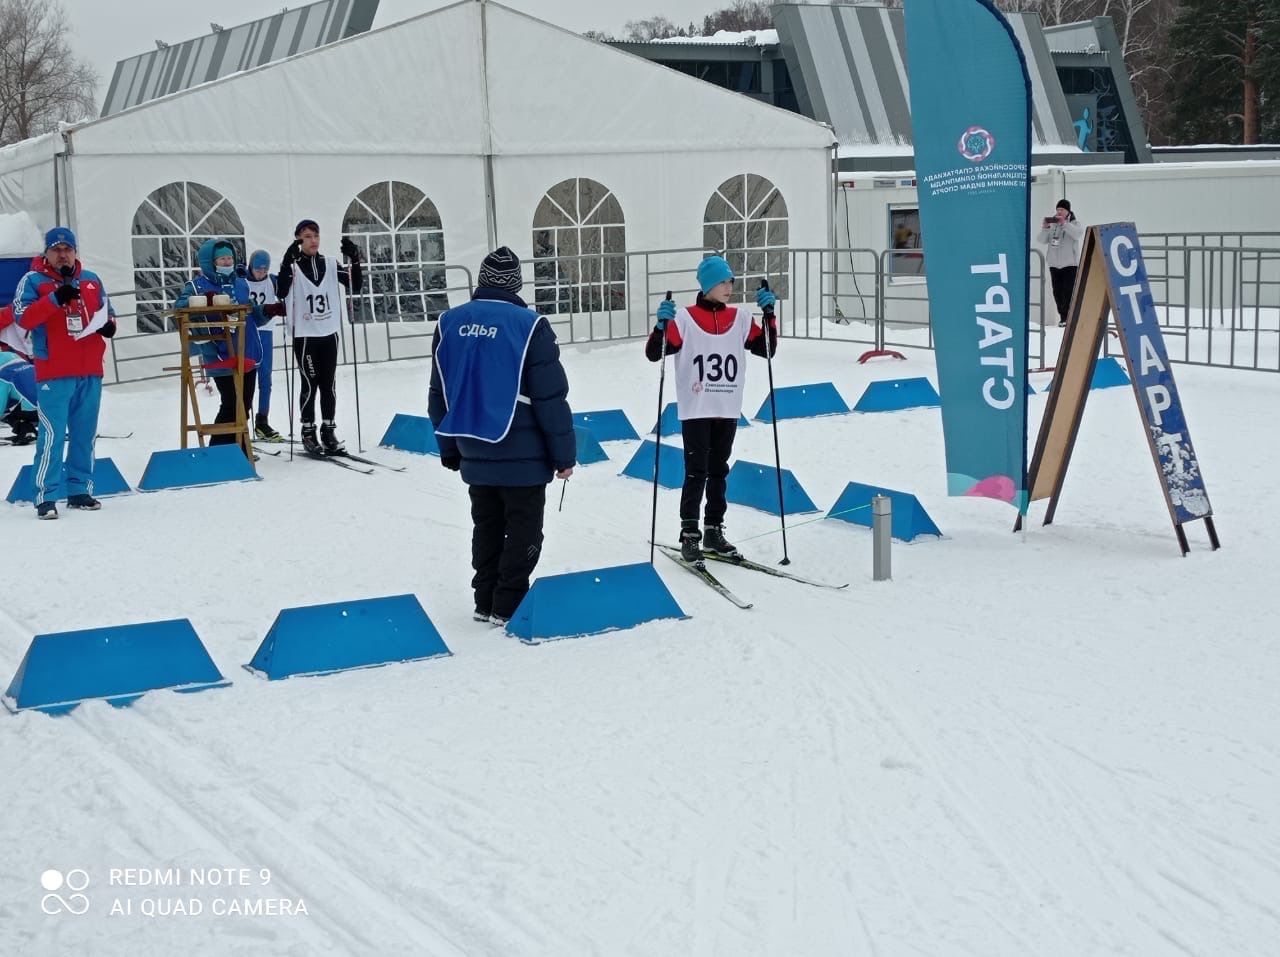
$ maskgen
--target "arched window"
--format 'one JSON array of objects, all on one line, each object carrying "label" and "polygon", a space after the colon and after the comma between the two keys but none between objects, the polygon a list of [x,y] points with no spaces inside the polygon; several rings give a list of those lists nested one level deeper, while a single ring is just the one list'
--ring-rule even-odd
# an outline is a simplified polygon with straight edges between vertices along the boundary
[{"label": "arched window", "polygon": [[704,246],[722,251],[735,274],[742,279],[741,290],[744,299],[752,299],[761,278],[767,279],[778,297],[785,298],[788,294],[788,268],[786,251],[789,243],[788,211],[782,195],[770,181],[756,174],[735,175],[722,183],[707,203],[704,219]]},{"label": "arched window", "polygon": [[535,282],[534,305],[543,314],[590,312],[626,309],[626,249],[623,210],[609,188],[591,179],[573,178],[562,181],[548,190],[535,210],[532,237]]},{"label": "arched window", "polygon": [[231,203],[215,190],[198,183],[184,181],[171,183],[152,192],[137,209],[132,224],[132,252],[136,293],[137,328],[139,333],[174,331],[174,325],[164,317],[184,284],[199,271],[197,251],[204,242],[213,238],[227,239],[234,245],[240,262],[245,258],[244,230],[240,217]]},{"label": "arched window", "polygon": [[435,205],[421,190],[404,182],[385,181],[368,186],[350,203],[343,220],[342,233],[360,247],[367,274],[365,290],[356,303],[354,321],[416,321],[435,320],[447,307],[444,236],[441,218]]}]

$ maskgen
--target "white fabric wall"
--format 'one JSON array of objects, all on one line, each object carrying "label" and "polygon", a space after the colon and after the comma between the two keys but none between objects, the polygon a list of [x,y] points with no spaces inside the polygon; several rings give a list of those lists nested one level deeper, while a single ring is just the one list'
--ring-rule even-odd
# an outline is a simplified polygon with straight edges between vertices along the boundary
[{"label": "white fabric wall", "polygon": [[336,256],[342,220],[349,204],[365,187],[394,178],[420,188],[439,209],[445,231],[446,253],[450,261],[482,250],[485,242],[483,166],[475,156],[378,155],[372,156],[279,156],[245,155],[181,157],[158,155],[134,156],[125,163],[111,157],[77,156],[74,166],[76,186],[80,196],[79,239],[85,261],[101,274],[109,289],[125,290],[132,287],[131,223],[140,204],[155,189],[180,179],[198,182],[218,191],[232,203],[244,224],[248,247],[268,249],[276,263],[292,238],[293,226],[302,218],[314,218],[321,227],[322,250]]},{"label": "white fabric wall", "polygon": [[475,155],[481,152],[483,134],[478,7],[464,3],[181,92],[78,127],[73,134],[76,157],[98,155],[124,158],[146,153],[178,155],[227,154],[366,155],[386,154]]},{"label": "white fabric wall", "polygon": [[828,127],[790,111],[775,108],[489,2],[486,23],[488,42],[487,68],[494,153],[499,155],[574,154],[625,154],[636,152],[739,152],[828,150],[836,138]]},{"label": "white fabric wall", "polygon": [[62,135],[57,131],[0,149],[0,212],[7,213],[25,212],[41,231],[51,228],[56,222],[54,175],[55,164],[54,156],[63,149]]}]

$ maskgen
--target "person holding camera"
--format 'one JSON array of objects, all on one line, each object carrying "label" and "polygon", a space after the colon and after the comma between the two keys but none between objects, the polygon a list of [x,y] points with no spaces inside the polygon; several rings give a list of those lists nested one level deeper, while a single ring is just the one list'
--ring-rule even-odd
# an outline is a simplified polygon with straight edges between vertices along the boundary
[{"label": "person holding camera", "polygon": [[100,277],[84,268],[78,259],[75,234],[67,227],[55,227],[47,232],[45,253],[32,259],[31,268],[18,283],[12,310],[18,326],[30,332],[37,390],[38,427],[34,468],[37,516],[45,520],[58,518],[56,502],[65,496],[69,509],[98,510],[102,504],[92,495],[95,441],[100,404],[106,339],[115,335],[116,325]]},{"label": "person holding camera", "polygon": [[1044,217],[1037,241],[1047,247],[1046,261],[1050,271],[1053,294],[1059,317],[1059,327],[1065,327],[1075,283],[1085,227],[1078,222],[1072,211],[1070,202],[1064,198],[1058,202],[1053,215]]},{"label": "person holding camera", "polygon": [[[348,316],[344,293],[357,294],[362,290],[363,275],[358,247],[348,238],[341,239],[340,248],[347,261],[345,267],[337,259],[319,254],[320,231],[316,221],[304,218],[295,229],[295,240],[282,257],[276,292],[278,299],[285,304],[286,323],[292,338],[294,354],[301,379],[300,411],[302,445],[310,455],[341,454],[346,446],[336,437],[336,373],[340,350],[341,322]],[[322,421],[318,439],[315,422],[316,397],[320,401]]]}]

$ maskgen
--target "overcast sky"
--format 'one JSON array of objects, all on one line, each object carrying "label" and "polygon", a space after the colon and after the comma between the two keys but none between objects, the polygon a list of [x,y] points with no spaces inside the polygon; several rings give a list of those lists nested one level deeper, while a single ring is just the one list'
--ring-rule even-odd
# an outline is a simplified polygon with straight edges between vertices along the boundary
[{"label": "overcast sky", "polygon": [[[307,4],[295,0],[106,0],[61,0],[74,27],[73,46],[99,72],[99,103],[106,93],[117,61],[154,49],[155,39],[173,44],[208,33],[211,20],[227,28],[279,11],[283,6],[299,7]],[[503,0],[503,4],[580,33],[591,28],[617,34],[627,21],[662,14],[679,25],[700,21],[703,16],[728,4],[727,0]],[[445,5],[454,0],[381,0],[373,27],[377,28]]]}]

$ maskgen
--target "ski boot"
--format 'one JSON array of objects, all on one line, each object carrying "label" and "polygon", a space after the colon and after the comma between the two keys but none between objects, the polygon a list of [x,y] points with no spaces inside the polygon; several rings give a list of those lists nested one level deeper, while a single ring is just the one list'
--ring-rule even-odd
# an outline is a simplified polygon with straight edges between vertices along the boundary
[{"label": "ski boot", "polygon": [[309,454],[322,456],[326,454],[324,448],[317,439],[316,426],[312,423],[304,423],[301,428],[301,440],[304,450]]},{"label": "ski boot", "polygon": [[707,524],[702,539],[702,545],[705,550],[719,556],[738,561],[742,556],[738,549],[727,540],[724,534],[724,526],[720,524]]},{"label": "ski boot", "polygon": [[345,445],[336,437],[335,424],[332,422],[323,422],[320,428],[320,440],[325,454],[339,454],[345,451]]},{"label": "ski boot", "polygon": [[680,554],[683,561],[695,565],[702,565],[704,558],[700,547],[701,535],[697,527],[693,526],[683,526],[680,533]]},{"label": "ski boot", "polygon": [[266,415],[260,414],[256,417],[255,424],[255,437],[259,442],[270,443],[281,443],[285,441],[283,436],[270,425]]}]

